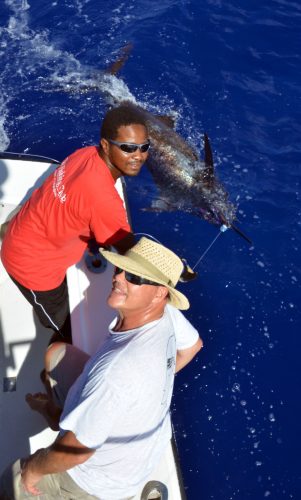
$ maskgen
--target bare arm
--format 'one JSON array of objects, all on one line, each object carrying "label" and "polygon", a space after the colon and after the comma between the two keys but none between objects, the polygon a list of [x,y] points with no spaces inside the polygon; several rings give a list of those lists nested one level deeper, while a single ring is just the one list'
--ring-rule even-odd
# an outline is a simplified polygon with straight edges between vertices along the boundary
[{"label": "bare arm", "polygon": [[120,254],[123,254],[129,249],[133,246],[135,245],[136,241],[133,233],[128,233],[125,237],[112,245]]},{"label": "bare arm", "polygon": [[95,450],[88,448],[78,441],[73,432],[67,431],[64,435],[58,438],[50,447],[41,449],[39,450],[28,458],[22,463],[22,482],[26,491],[34,495],[41,494],[36,486],[41,477],[47,474],[53,474],[65,471],[84,462],[94,454]]},{"label": "bare arm", "polygon": [[201,338],[199,338],[195,344],[191,347],[183,350],[179,350],[177,351],[176,364],[176,373],[179,371],[188,364],[201,349],[203,346],[203,342]]},{"label": "bare arm", "polygon": [[[119,252],[117,253],[123,254],[129,249],[133,246],[135,245],[136,241],[133,233],[128,233],[120,239],[111,245]],[[95,256],[95,257],[97,261],[97,256],[99,259],[99,247],[101,247],[101,244],[97,242],[94,238],[93,238],[88,241],[88,251],[90,256]]]}]

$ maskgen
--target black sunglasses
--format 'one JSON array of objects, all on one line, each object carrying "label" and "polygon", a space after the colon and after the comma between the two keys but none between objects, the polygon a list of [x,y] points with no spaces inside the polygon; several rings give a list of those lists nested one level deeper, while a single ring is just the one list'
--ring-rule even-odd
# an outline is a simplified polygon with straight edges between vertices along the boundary
[{"label": "black sunglasses", "polygon": [[145,143],[139,144],[124,142],[120,142],[108,139],[108,142],[119,147],[123,152],[128,153],[133,153],[137,151],[138,148],[143,154],[149,150],[150,146],[150,140]]},{"label": "black sunglasses", "polygon": [[137,285],[141,285],[146,284],[150,285],[159,286],[159,284],[131,273],[122,269],[118,267],[115,267],[114,274],[114,276],[120,274],[124,271],[125,273],[125,278],[129,283]]}]

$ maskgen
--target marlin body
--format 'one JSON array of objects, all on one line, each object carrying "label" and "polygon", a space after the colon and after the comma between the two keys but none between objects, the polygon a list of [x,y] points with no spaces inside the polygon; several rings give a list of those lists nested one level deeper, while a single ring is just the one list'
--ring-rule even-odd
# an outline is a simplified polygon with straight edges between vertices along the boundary
[{"label": "marlin body", "polygon": [[139,109],[146,122],[151,143],[151,147],[146,165],[152,176],[158,191],[158,195],[152,202],[151,206],[144,210],[160,212],[167,211],[181,211],[193,214],[213,224],[231,226],[235,218],[236,208],[229,200],[226,190],[215,176],[211,149],[208,137],[204,135],[204,160],[201,160],[195,149],[186,142],[174,129],[173,120],[167,117],[156,116],[132,100],[126,99],[117,100],[114,97],[114,105],[125,103]]},{"label": "marlin body", "polygon": [[157,199],[153,201],[151,209],[158,211],[173,211],[180,210],[200,217],[211,223],[220,225],[225,224],[230,227],[234,219],[236,210],[233,204],[229,202],[227,193],[214,174],[211,150],[208,137],[204,135],[204,144],[205,156],[204,161],[200,159],[197,153],[174,129],[171,122],[156,116],[140,108],[145,117],[151,142],[150,153],[146,165],[150,172],[159,191]]}]

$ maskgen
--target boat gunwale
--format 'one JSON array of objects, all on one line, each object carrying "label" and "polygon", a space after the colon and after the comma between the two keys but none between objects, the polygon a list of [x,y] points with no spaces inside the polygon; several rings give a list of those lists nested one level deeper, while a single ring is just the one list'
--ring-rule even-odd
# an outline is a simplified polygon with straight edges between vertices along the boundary
[{"label": "boat gunwale", "polygon": [[6,151],[7,152],[0,152],[0,160],[11,160],[28,161],[44,163],[59,164],[61,162],[57,160],[49,157],[39,155],[23,153],[18,153]]}]

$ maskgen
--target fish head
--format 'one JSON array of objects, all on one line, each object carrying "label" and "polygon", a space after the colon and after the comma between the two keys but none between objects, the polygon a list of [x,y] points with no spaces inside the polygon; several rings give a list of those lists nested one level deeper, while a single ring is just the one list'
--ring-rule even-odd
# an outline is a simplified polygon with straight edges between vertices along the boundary
[{"label": "fish head", "polygon": [[214,207],[206,208],[202,207],[196,208],[193,212],[193,214],[210,223],[214,225],[224,225],[222,224],[228,225],[226,217],[225,218],[224,213],[214,209]]},{"label": "fish head", "polygon": [[215,179],[215,182],[208,187],[205,184],[199,185],[194,197],[193,204],[193,214],[201,218],[214,225],[220,226],[225,224],[228,228],[235,219],[236,209],[235,205],[229,201],[228,194],[224,189],[222,185]]}]

